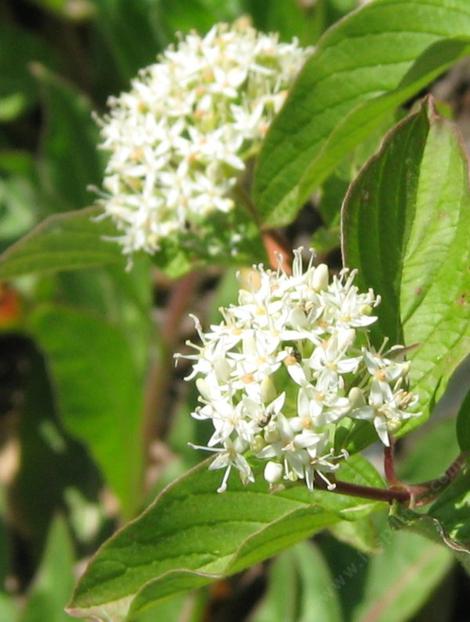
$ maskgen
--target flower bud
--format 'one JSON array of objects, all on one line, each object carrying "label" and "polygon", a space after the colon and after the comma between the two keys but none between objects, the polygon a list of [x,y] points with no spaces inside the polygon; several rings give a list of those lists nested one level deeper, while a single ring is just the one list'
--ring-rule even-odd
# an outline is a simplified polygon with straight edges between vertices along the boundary
[{"label": "flower bud", "polygon": [[349,392],[348,397],[350,404],[352,410],[359,408],[365,405],[365,400],[363,392],[359,387],[353,387]]},{"label": "flower bud", "polygon": [[264,403],[267,404],[273,401],[277,396],[276,389],[274,384],[272,380],[268,375],[262,381],[260,390],[261,394],[261,398]]},{"label": "flower bud", "polygon": [[266,465],[264,471],[264,479],[271,485],[279,482],[282,476],[283,472],[283,468],[282,464],[270,461]]},{"label": "flower bud", "polygon": [[319,264],[315,269],[312,281],[312,286],[316,291],[320,291],[326,289],[328,285],[329,279],[329,275],[328,268],[326,264]]},{"label": "flower bud", "polygon": [[196,381],[196,386],[199,392],[203,398],[210,401],[212,398],[212,393],[209,385],[207,381],[203,378],[198,378]]}]

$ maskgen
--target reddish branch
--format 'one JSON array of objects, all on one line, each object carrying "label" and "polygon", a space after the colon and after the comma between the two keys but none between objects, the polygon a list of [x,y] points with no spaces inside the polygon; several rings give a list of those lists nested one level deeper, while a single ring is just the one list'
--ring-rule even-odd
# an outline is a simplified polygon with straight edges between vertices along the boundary
[{"label": "reddish branch", "polygon": [[[358,485],[337,480],[336,486],[331,492],[352,496],[390,503],[395,502],[404,503],[413,507],[425,505],[432,501],[448,486],[452,483],[461,472],[468,459],[468,454],[461,454],[450,466],[442,476],[433,480],[415,485],[409,485],[397,481],[394,487],[386,488],[380,488]],[[315,482],[317,488],[327,490],[327,485],[322,479],[318,477]]]},{"label": "reddish branch", "polygon": [[160,353],[155,358],[150,367],[147,378],[144,409],[144,436],[147,447],[152,439],[159,436],[162,424],[161,414],[164,408],[172,375],[173,361],[173,352],[180,334],[180,326],[191,300],[194,295],[200,280],[200,273],[192,272],[174,283],[170,295],[160,333]]}]

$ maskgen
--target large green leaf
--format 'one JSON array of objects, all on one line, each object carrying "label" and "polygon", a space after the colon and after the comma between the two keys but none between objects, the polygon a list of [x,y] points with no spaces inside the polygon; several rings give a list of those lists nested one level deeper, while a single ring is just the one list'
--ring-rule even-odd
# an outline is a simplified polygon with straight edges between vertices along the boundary
[{"label": "large green leaf", "polygon": [[[350,189],[345,201],[342,216],[344,265],[359,268],[359,285],[372,288],[383,297],[379,307],[378,342],[387,335],[393,343],[402,342],[411,347],[408,356],[412,363],[410,374],[411,388],[420,395],[420,408],[426,418],[435,401],[443,394],[451,374],[470,351],[470,332],[468,292],[470,288],[470,236],[470,197],[466,156],[451,123],[436,116],[431,103],[427,103],[416,113],[411,115],[388,135],[380,151],[364,168]],[[416,426],[422,419],[412,418],[405,429]]]},{"label": "large green leaf", "polygon": [[[335,597],[332,577],[323,557],[317,547],[311,543],[305,542],[297,545],[284,553],[274,562],[270,572],[268,589],[264,598],[250,622],[309,622],[313,620],[318,620],[324,622],[342,622],[342,617],[338,601]],[[330,598],[325,598],[325,594],[329,594]]]},{"label": "large green leaf", "polygon": [[[93,0],[96,11],[96,19],[94,23],[95,33],[99,45],[104,45],[109,56],[109,62],[100,68],[103,74],[100,78],[107,79],[106,72],[115,69],[120,78],[120,87],[127,89],[130,81],[143,67],[155,61],[156,55],[159,51],[159,41],[151,22],[152,5],[157,3],[142,1],[129,2],[125,0]],[[95,48],[95,59],[100,60],[96,53]]]},{"label": "large green leaf", "polygon": [[22,351],[22,357],[29,363],[23,381],[23,398],[17,430],[17,438],[20,445],[20,461],[10,491],[10,501],[16,520],[20,523],[23,536],[28,539],[30,555],[35,561],[41,553],[50,525],[54,515],[63,510],[66,491],[74,490],[91,499],[97,496],[101,483],[97,470],[84,447],[66,434],[57,415],[43,360],[34,349],[30,346]]},{"label": "large green leaf", "polygon": [[44,354],[55,394],[58,409],[67,430],[86,445],[103,472],[111,487],[119,498],[124,512],[129,515],[138,507],[140,500],[140,479],[142,455],[141,421],[142,407],[142,397],[131,349],[123,333],[107,322],[94,316],[64,308],[47,306],[34,311],[28,323],[30,332]]},{"label": "large green leaf", "polygon": [[386,530],[383,534],[384,542],[384,553],[371,558],[368,565],[367,576],[362,599],[355,609],[353,618],[354,622],[406,622],[426,601],[429,596],[446,574],[452,564],[452,556],[442,547],[414,534],[404,532],[392,533]]},{"label": "large green leaf", "polygon": [[150,348],[156,345],[158,332],[152,318],[152,307],[153,303],[152,290],[151,264],[146,255],[135,257],[131,271],[125,271],[121,265],[62,272],[57,277],[58,290],[55,299],[60,305],[70,306],[88,312],[96,313],[101,317],[120,327],[127,339],[131,348],[139,375],[142,381],[147,371]]},{"label": "large green leaf", "polygon": [[35,65],[34,72],[40,86],[44,107],[46,121],[40,149],[40,172],[46,196],[53,211],[64,211],[81,208],[90,203],[94,196],[89,190],[90,184],[97,184],[101,181],[102,159],[97,149],[98,129],[91,116],[91,105],[87,98],[73,86],[51,72],[41,65]]},{"label": "large green leaf", "polygon": [[70,619],[65,612],[64,608],[73,588],[74,580],[73,566],[74,562],[74,555],[72,542],[65,521],[59,517],[52,522],[45,551],[42,561],[29,593],[25,608],[20,618],[21,622],[66,622]]},{"label": "large green leaf", "polygon": [[[378,554],[369,557],[358,551],[330,539],[321,542],[321,547],[329,563],[334,579],[334,584],[342,605],[344,622],[408,622],[421,608],[445,576],[452,564],[452,556],[445,548],[418,535],[404,531],[397,532],[384,525],[380,535],[382,551]],[[324,594],[325,600],[332,597],[331,591]]]},{"label": "large green leaf", "polygon": [[0,73],[2,77],[0,87],[0,122],[11,121],[24,112],[34,104],[37,98],[37,89],[30,68],[31,62],[42,62],[56,67],[57,63],[53,50],[49,48],[46,42],[25,29],[19,28],[2,16],[2,22],[0,26]]},{"label": "large green leaf", "polygon": [[466,0],[380,0],[352,14],[327,31],[294,86],[285,106],[271,127],[258,162],[254,186],[254,201],[263,219],[270,226],[286,224],[292,220],[311,191],[329,174],[348,152],[381,123],[384,117],[434,79],[457,59],[468,53],[470,37],[470,6]]},{"label": "large green leaf", "polygon": [[101,213],[96,207],[51,216],[41,223],[27,235],[6,250],[0,257],[0,279],[9,279],[27,274],[79,269],[107,264],[116,264],[124,268],[125,262],[119,245],[103,238],[114,236],[116,232],[112,224],[108,221],[97,222],[93,219]]},{"label": "large green leaf", "polygon": [[[79,584],[71,605],[71,613],[78,616],[93,615],[102,619],[123,620],[130,607],[134,615],[162,598],[203,585],[219,577],[232,574],[271,556],[321,529],[342,519],[353,520],[364,516],[381,505],[363,500],[320,491],[311,493],[303,485],[272,494],[260,478],[257,483],[244,488],[235,476],[230,480],[228,492],[216,494],[220,473],[208,470],[205,462],[166,489],[146,512],[116,535],[100,550]],[[373,468],[362,458],[354,457],[342,467],[341,478],[379,486],[382,480]]]}]

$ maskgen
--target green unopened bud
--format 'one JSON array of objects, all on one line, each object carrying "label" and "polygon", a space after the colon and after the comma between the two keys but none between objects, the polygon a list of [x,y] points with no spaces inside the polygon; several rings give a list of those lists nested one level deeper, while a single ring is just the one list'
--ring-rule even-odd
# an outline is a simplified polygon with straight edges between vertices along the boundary
[{"label": "green unopened bud", "polygon": [[365,405],[365,400],[363,392],[359,387],[353,387],[349,392],[348,397],[350,404],[352,410],[359,408]]},{"label": "green unopened bud", "polygon": [[261,386],[261,398],[264,403],[267,404],[273,401],[277,396],[275,385],[269,376],[268,376],[263,379]]},{"label": "green unopened bud", "polygon": [[317,291],[323,290],[327,288],[329,280],[329,275],[328,268],[326,264],[319,264],[315,269],[312,281],[313,288]]}]

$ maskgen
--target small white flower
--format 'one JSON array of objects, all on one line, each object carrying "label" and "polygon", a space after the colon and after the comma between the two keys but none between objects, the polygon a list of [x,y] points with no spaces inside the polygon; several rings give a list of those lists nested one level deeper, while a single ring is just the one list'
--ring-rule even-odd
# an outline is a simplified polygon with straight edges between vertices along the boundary
[{"label": "small white flower", "polygon": [[205,449],[218,452],[212,468],[227,468],[220,490],[224,490],[232,467],[238,468],[243,482],[251,481],[254,476],[249,468],[248,455],[265,462],[264,478],[271,486],[282,479],[292,482],[303,480],[310,490],[319,478],[331,489],[336,484],[331,476],[346,456],[345,448],[333,449],[336,424],[345,417],[370,421],[382,442],[389,445],[389,435],[397,430],[404,420],[416,414],[411,412],[418,398],[403,388],[409,368],[408,362],[397,362],[367,347],[369,326],[375,319],[369,312],[379,301],[373,292],[361,293],[353,283],[355,273],[344,270],[328,283],[328,270],[323,266],[314,267],[312,254],[304,270],[300,249],[296,249],[291,277],[282,270],[267,270],[260,266],[254,267],[239,293],[238,303],[222,310],[223,321],[204,334],[197,320],[195,325],[203,345],[189,344],[197,353],[184,355],[193,362],[193,370],[188,379],[196,378],[202,404],[192,413],[195,418],[212,420],[214,431]]},{"label": "small white flower", "polygon": [[419,416],[420,413],[407,412],[406,408],[416,405],[416,397],[400,389],[394,393],[388,384],[373,380],[370,386],[370,390],[368,398],[368,404],[361,407],[352,412],[352,417],[358,419],[364,419],[372,422],[380,439],[385,446],[389,446],[390,442],[389,433],[397,430],[401,425],[403,421],[411,417]]}]

